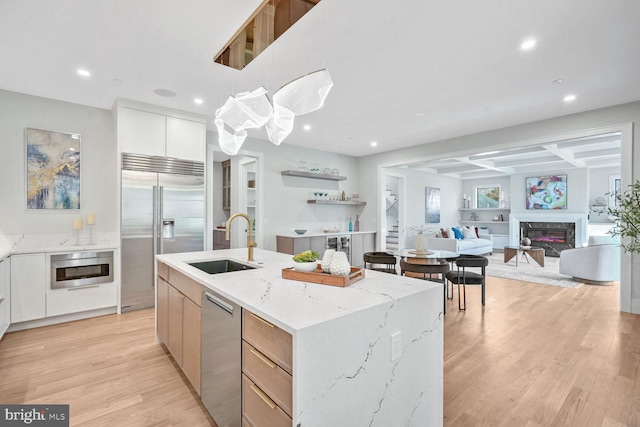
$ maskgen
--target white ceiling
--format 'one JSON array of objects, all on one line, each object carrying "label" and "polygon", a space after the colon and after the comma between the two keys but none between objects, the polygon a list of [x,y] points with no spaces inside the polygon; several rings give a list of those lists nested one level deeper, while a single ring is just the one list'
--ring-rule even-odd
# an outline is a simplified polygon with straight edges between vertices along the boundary
[{"label": "white ceiling", "polygon": [[[212,62],[212,58],[257,6],[261,0],[0,0],[0,89],[14,91],[108,109],[120,97],[207,115],[209,119],[229,95],[263,86],[271,92],[296,77],[326,66],[335,82],[323,109],[296,119],[296,128],[285,143],[359,156],[624,103],[640,100],[639,0],[561,0],[503,0],[467,1],[401,0],[397,2],[356,0],[324,0],[241,72]],[[518,45],[529,36],[539,40],[534,50],[521,52]],[[178,93],[174,98],[159,97],[152,92],[160,87]],[[81,67],[92,71],[91,78],[80,78],[75,71]],[[578,97],[573,103],[564,103],[561,99],[571,92]],[[204,105],[194,105],[193,97],[204,98]],[[308,122],[312,131],[301,130]],[[440,170],[446,166],[428,166]]]}]

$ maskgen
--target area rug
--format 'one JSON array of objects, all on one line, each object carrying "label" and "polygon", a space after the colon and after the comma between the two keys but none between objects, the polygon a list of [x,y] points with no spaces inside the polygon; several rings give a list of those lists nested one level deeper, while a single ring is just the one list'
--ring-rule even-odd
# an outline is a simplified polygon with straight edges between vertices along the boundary
[{"label": "area rug", "polygon": [[518,261],[518,266],[516,266],[516,257],[512,258],[508,263],[504,263],[504,254],[501,252],[495,252],[491,255],[485,255],[489,260],[489,264],[486,271],[487,276],[499,277],[523,281],[570,288],[578,288],[584,284],[574,280],[569,276],[563,275],[559,273],[559,258],[555,257],[545,257],[544,267],[539,266],[534,260],[529,257],[529,263],[520,255]]}]

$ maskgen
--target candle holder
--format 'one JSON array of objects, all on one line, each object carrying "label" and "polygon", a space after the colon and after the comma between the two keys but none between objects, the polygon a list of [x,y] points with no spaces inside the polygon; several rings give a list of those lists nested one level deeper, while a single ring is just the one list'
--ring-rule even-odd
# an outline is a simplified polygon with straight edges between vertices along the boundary
[{"label": "candle holder", "polygon": [[79,246],[80,244],[80,230],[78,229],[74,229],[75,241],[74,246]]},{"label": "candle holder", "polygon": [[96,241],[93,230],[94,226],[94,224],[88,224],[89,232],[89,233],[88,245],[95,245],[96,243]]}]

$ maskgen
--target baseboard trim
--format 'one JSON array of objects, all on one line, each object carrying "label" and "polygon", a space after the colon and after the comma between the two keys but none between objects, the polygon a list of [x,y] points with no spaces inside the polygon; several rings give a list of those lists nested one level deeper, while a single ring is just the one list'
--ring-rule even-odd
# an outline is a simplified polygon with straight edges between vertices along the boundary
[{"label": "baseboard trim", "polygon": [[116,314],[117,310],[117,306],[111,307],[87,311],[45,318],[11,324],[6,332],[13,332],[28,329],[57,324],[67,322],[112,314]]}]

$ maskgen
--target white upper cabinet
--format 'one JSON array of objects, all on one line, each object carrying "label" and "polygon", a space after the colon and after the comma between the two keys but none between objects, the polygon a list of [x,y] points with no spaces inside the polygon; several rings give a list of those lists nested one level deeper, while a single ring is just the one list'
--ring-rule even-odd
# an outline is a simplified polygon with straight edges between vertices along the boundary
[{"label": "white upper cabinet", "polygon": [[191,115],[179,112],[172,113],[171,111],[157,108],[154,112],[154,106],[120,105],[118,109],[118,134],[121,152],[169,157],[195,161],[205,161],[206,133],[206,118],[202,116]]},{"label": "white upper cabinet", "polygon": [[120,112],[121,116],[121,120],[122,152],[160,156],[165,156],[166,150],[166,116],[128,108],[122,108]]},{"label": "white upper cabinet", "polygon": [[167,117],[166,126],[166,156],[195,161],[204,161],[206,140],[206,125],[198,122],[171,117]]}]

